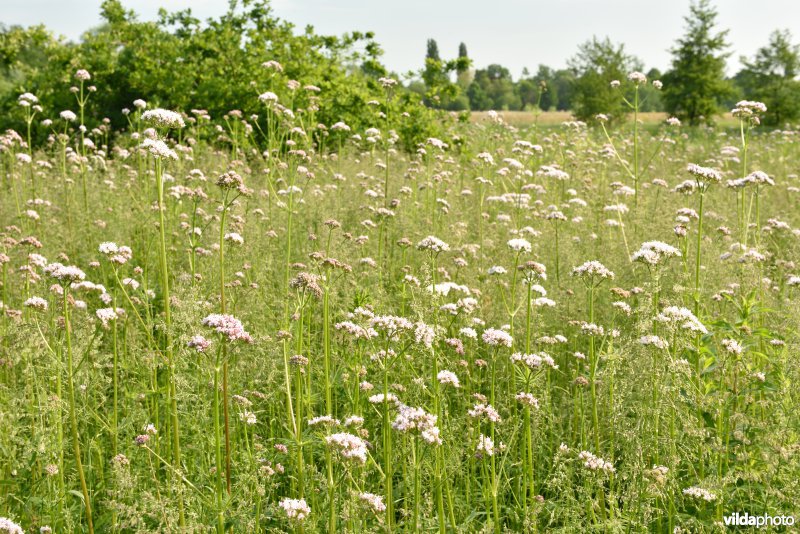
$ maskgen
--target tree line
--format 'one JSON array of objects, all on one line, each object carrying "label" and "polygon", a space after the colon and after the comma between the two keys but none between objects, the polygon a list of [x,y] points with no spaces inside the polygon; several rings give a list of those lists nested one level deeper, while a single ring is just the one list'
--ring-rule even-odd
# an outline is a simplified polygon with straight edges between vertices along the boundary
[{"label": "tree line", "polygon": [[[734,76],[725,76],[731,54],[727,31],[716,28],[717,11],[709,0],[699,0],[691,5],[684,35],[673,45],[670,70],[645,69],[641,60],[608,38],[593,38],[580,45],[565,67],[558,69],[543,65],[515,80],[508,69],[497,63],[475,70],[463,42],[455,59],[443,59],[435,39],[428,40],[424,68],[393,90],[389,102],[380,78],[402,78],[381,63],[383,51],[372,32],[352,32],[338,37],[319,35],[310,26],[301,30],[275,16],[267,0],[230,0],[230,9],[219,18],[200,21],[188,10],[173,12],[161,11],[156,21],[142,21],[119,0],[104,0],[101,5],[102,24],[84,33],[78,42],[65,41],[43,26],[24,27],[0,25],[0,130],[25,127],[17,98],[26,91],[38,96],[47,116],[52,117],[76,104],[73,96],[66,90],[76,69],[88,69],[98,90],[86,111],[88,124],[108,122],[117,129],[128,124],[123,112],[137,98],[146,97],[150,104],[186,112],[200,108],[220,122],[232,111],[251,118],[263,111],[256,100],[259,89],[276,92],[281,102],[305,113],[308,121],[329,126],[343,120],[357,132],[375,125],[375,99],[391,105],[383,126],[396,131],[407,148],[441,130],[439,110],[570,110],[578,119],[587,120],[602,112],[613,122],[628,111],[610,81],[624,79],[631,71],[642,71],[650,81],[663,80],[663,91],[651,83],[640,87],[640,111],[665,111],[693,125],[708,123],[740,99],[759,100],[769,107],[764,119],[768,124],[782,125],[800,118],[800,50],[788,30],[775,31],[753,57],[740,59],[742,67]],[[279,75],[261,66],[274,59],[286,69]],[[320,90],[310,91],[286,88],[289,81]]]},{"label": "tree line", "polygon": [[763,118],[767,124],[780,125],[800,118],[800,82],[797,78],[800,67],[800,45],[794,44],[789,30],[776,30],[754,56],[740,58],[741,68],[732,76],[725,76],[730,57],[728,31],[717,29],[717,10],[709,0],[699,0],[691,5],[685,20],[685,33],[670,50],[672,58],[669,70],[662,72],[655,68],[646,69],[641,60],[611,39],[594,37],[579,46],[564,68],[557,69],[541,64],[535,72],[525,69],[516,81],[508,68],[496,63],[474,70],[465,44],[461,42],[456,60],[442,60],[435,39],[428,40],[424,67],[420,79],[411,82],[408,88],[422,95],[430,106],[456,111],[513,110],[570,111],[579,119],[587,120],[602,112],[614,120],[626,114],[626,106],[611,85],[612,80],[624,80],[628,73],[636,71],[644,73],[650,81],[663,81],[663,91],[649,84],[640,89],[641,111],[665,111],[694,125],[712,122],[720,112],[732,108],[735,102],[744,99],[764,102],[769,109]]},{"label": "tree line", "polygon": [[[42,108],[41,119],[56,119],[62,110],[76,110],[76,97],[70,91],[75,70],[84,69],[92,74],[92,98],[85,111],[89,127],[108,124],[117,130],[127,127],[126,110],[132,109],[134,100],[145,99],[150,107],[160,107],[210,118],[218,125],[240,118],[253,128],[269,114],[257,97],[265,90],[275,94],[284,119],[329,135],[341,135],[316,125],[330,126],[342,121],[354,134],[377,126],[387,134],[394,130],[405,148],[415,149],[417,143],[441,133],[440,112],[420,104],[421,96],[401,88],[387,89],[386,79],[396,77],[380,62],[383,51],[372,33],[355,31],[339,36],[320,35],[310,26],[300,29],[276,16],[268,0],[229,0],[229,9],[219,17],[200,21],[189,9],[172,12],[161,9],[156,20],[143,21],[119,0],[104,0],[100,5],[101,24],[85,32],[77,42],[67,41],[42,25],[29,27],[0,25],[0,130],[25,131],[25,116],[17,98],[26,92],[35,95]],[[48,136],[51,128],[34,127],[33,136]]]}]

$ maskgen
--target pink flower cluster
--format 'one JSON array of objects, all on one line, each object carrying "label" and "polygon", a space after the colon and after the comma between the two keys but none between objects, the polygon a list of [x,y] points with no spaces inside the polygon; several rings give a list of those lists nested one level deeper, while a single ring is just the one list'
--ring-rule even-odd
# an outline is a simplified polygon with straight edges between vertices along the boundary
[{"label": "pink flower cluster", "polygon": [[212,328],[218,333],[227,337],[229,341],[244,341],[248,343],[252,343],[253,339],[245,329],[240,321],[231,315],[225,314],[211,314],[203,319],[202,324],[204,326]]}]

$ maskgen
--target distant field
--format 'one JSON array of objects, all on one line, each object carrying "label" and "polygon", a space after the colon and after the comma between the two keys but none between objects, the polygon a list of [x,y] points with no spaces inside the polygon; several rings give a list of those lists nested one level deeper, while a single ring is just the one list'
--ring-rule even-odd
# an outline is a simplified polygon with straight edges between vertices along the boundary
[{"label": "distant field", "polygon": [[[551,111],[538,113],[531,111],[499,111],[498,114],[502,117],[505,122],[514,126],[525,126],[533,124],[537,119],[539,124],[544,125],[555,125],[565,121],[574,120],[572,113],[565,111]],[[649,112],[645,113],[640,113],[640,119],[646,124],[656,124],[664,121],[668,115],[662,112]],[[471,122],[480,122],[488,119],[488,112],[472,112],[471,117]],[[720,125],[729,126],[736,124],[728,112],[721,117],[719,121]]]}]

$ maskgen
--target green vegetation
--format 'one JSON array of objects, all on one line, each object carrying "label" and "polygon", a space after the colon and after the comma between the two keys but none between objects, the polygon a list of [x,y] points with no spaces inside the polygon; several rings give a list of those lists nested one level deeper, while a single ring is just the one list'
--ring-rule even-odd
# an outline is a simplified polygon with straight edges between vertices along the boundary
[{"label": "green vegetation", "polygon": [[[205,110],[216,122],[234,110],[248,118],[263,111],[254,97],[264,91],[275,92],[280,99],[303,111],[307,127],[344,121],[352,127],[363,129],[371,117],[368,102],[385,94],[378,79],[389,74],[379,61],[382,52],[371,33],[354,32],[340,37],[319,36],[310,27],[298,34],[290,23],[275,18],[266,0],[249,0],[231,3],[231,10],[218,19],[202,23],[187,11],[168,13],[162,10],[158,22],[141,22],[117,0],[105,0],[102,6],[103,25],[85,34],[80,44],[60,41],[44,28],[6,28],[0,35],[0,111],[4,127],[23,128],[16,109],[20,92],[33,92],[48,110],[69,109],[75,100],[62,90],[69,73],[80,67],[91,70],[96,91],[86,122],[96,126],[107,117],[116,128],[128,124],[123,112],[136,98],[145,98],[156,106],[186,111]],[[407,148],[436,133],[435,114],[417,105],[419,98],[409,91],[396,92],[389,118],[391,129],[402,112],[414,113],[415,122],[397,130]],[[269,60],[278,62],[285,68],[280,74],[262,65]],[[286,87],[290,79],[301,83],[299,90]],[[320,92],[305,89],[308,85],[319,87]]]},{"label": "green vegetation", "polygon": [[[103,4],[107,23],[76,45],[55,40],[43,29],[8,29],[3,35],[6,120],[20,127],[0,136],[0,533],[288,532],[469,532],[718,533],[734,513],[794,519],[800,515],[799,399],[800,227],[797,130],[764,128],[770,108],[760,101],[740,101],[731,114],[736,130],[660,117],[644,128],[639,121],[662,92],[623,48],[606,39],[586,42],[573,63],[574,82],[549,92],[536,80],[524,92],[539,107],[574,91],[603,88],[594,100],[574,96],[593,125],[573,119],[514,128],[493,111],[475,122],[424,105],[445,104],[478,83],[492,100],[516,84],[499,64],[472,78],[465,45],[455,60],[442,59],[434,41],[429,42],[423,95],[396,82],[377,62],[379,51],[367,34],[328,40],[309,31],[299,36],[255,0],[203,25],[184,12],[141,24],[112,0]],[[748,65],[747,78],[789,95],[797,56],[787,34],[776,34]],[[366,43],[371,52],[351,52],[354,42]]]},{"label": "green vegetation", "polygon": [[724,76],[727,55],[724,50],[729,46],[726,40],[727,30],[713,34],[717,13],[708,0],[701,0],[690,7],[690,16],[686,18],[687,32],[672,51],[673,57],[672,68],[665,74],[664,81],[666,85],[664,92],[665,108],[672,114],[694,125],[713,122],[715,116],[719,111],[724,99],[732,94],[731,86]]}]

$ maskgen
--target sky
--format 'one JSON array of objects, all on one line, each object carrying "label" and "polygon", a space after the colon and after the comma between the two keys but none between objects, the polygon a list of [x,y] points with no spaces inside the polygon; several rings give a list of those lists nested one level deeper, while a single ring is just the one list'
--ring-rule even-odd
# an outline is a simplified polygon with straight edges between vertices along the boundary
[{"label": "sky", "polygon": [[[338,35],[355,30],[374,32],[384,51],[383,62],[390,70],[401,73],[422,68],[428,38],[436,39],[443,59],[456,57],[460,41],[464,42],[477,69],[496,62],[508,68],[516,79],[525,67],[534,72],[539,64],[562,68],[580,44],[595,35],[601,38],[608,36],[616,43],[624,43],[627,51],[640,58],[647,68],[668,69],[670,60],[669,49],[682,34],[690,0],[479,0],[272,0],[275,14],[302,29],[310,23],[318,33]],[[732,55],[728,65],[729,74],[739,69],[741,55],[751,56],[768,41],[769,34],[776,29],[791,28],[790,21],[800,21],[800,0],[717,0],[719,28],[729,29]],[[0,0],[0,23],[26,25],[43,24],[69,39],[78,40],[82,32],[98,24],[100,0]],[[127,7],[135,10],[143,20],[154,19],[160,6],[172,11],[191,7],[194,15],[201,19],[218,16],[227,10],[228,0],[122,0]]]}]

